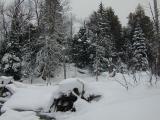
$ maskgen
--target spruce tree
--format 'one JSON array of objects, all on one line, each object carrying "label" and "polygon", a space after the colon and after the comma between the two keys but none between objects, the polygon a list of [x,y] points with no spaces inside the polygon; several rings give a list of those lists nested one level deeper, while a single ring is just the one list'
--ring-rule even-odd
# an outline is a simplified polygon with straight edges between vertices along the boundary
[{"label": "spruce tree", "polygon": [[108,60],[113,57],[115,52],[115,48],[112,34],[111,33],[111,27],[107,18],[107,15],[104,7],[102,3],[99,5],[99,9],[91,15],[90,20],[88,24],[88,26],[89,30],[93,33],[92,36],[93,37],[90,37],[92,45],[92,50],[94,49],[92,56],[93,64],[93,71],[97,73],[98,74],[107,70],[108,66]]},{"label": "spruce tree", "polygon": [[107,7],[109,8],[106,8],[106,19],[108,19],[110,27],[111,27],[110,30],[111,33],[113,38],[113,42],[115,43],[116,52],[118,53],[123,52],[124,42],[122,38],[122,27],[118,17],[115,13],[113,9],[111,7]]},{"label": "spruce tree", "polygon": [[145,43],[146,39],[142,30],[140,26],[141,25],[137,25],[134,32],[133,37],[132,54],[131,67],[134,72],[137,71],[144,71],[148,70],[148,65],[147,50],[146,45]]},{"label": "spruce tree", "polygon": [[75,35],[72,45],[72,56],[73,62],[75,62],[77,67],[82,68],[84,68],[88,66],[90,62],[90,56],[89,52],[90,42],[87,35],[87,29],[85,26],[81,28],[80,29],[77,35]]},{"label": "spruce tree", "polygon": [[[128,24],[128,30],[130,33],[128,37],[131,41],[132,39],[132,37],[134,33],[135,28],[137,24],[137,22],[140,26],[146,38],[146,41],[145,41],[147,48],[147,54],[150,68],[152,68],[155,63],[155,52],[156,54],[154,47],[155,49],[156,43],[155,45],[154,30],[153,23],[150,18],[150,17],[145,14],[145,11],[143,7],[139,4],[136,9],[135,12],[131,13],[130,14],[128,18],[129,19]],[[133,41],[130,42],[133,43]]]}]

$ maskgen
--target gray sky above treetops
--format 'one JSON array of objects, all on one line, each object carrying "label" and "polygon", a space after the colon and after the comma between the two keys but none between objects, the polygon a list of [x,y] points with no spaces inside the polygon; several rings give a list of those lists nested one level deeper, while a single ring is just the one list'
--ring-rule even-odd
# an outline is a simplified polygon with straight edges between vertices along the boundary
[{"label": "gray sky above treetops", "polygon": [[[134,12],[135,9],[139,3],[145,8],[146,12],[146,14],[150,16],[151,14],[151,12],[149,6],[149,2],[150,2],[152,6],[153,4],[153,0],[70,0],[73,14],[77,16],[76,17],[81,19],[83,20],[88,18],[91,13],[95,10],[97,10],[97,9],[99,5],[102,1],[106,8],[107,7],[111,6],[115,11],[115,12],[119,17],[122,24],[125,25],[127,24],[127,16],[128,16],[130,12]],[[157,1],[160,3],[160,0]]]}]

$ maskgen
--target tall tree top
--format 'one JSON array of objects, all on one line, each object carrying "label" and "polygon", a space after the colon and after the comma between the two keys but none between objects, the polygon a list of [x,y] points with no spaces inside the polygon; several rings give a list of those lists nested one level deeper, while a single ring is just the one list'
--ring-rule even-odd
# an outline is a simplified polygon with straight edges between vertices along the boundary
[{"label": "tall tree top", "polygon": [[[136,9],[135,12],[135,14],[139,17],[141,17],[145,16],[145,11],[143,7],[139,4]],[[140,18],[140,19],[141,19],[142,18]]]},{"label": "tall tree top", "polygon": [[105,9],[103,3],[101,2],[99,6],[98,13],[100,13],[102,16],[105,12]]}]

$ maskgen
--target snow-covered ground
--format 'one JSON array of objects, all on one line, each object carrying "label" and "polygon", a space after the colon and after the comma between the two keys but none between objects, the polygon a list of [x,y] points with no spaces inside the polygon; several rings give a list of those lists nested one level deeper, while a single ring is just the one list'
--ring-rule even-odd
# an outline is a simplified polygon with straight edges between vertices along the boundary
[{"label": "snow-covered ground", "polygon": [[48,112],[50,107],[52,104],[55,96],[56,88],[58,87],[54,86],[56,87],[37,86],[38,87],[34,86],[36,87],[29,87],[23,88],[19,88],[13,95],[3,106],[1,110],[3,112],[7,111],[8,109],[25,110],[32,111],[30,110],[39,111]]},{"label": "snow-covered ground", "polygon": [[91,104],[87,104],[82,102],[80,106],[81,106],[76,113],[59,113],[57,117],[60,120],[111,120],[160,120],[160,113],[159,115],[160,107],[160,103],[159,105],[160,97],[160,89],[158,88],[151,88],[140,86],[127,91],[117,83],[113,81],[108,81],[106,82],[102,81],[104,82],[92,83],[92,84],[100,91],[103,96],[101,100],[97,102],[95,102]]},{"label": "snow-covered ground", "polygon": [[[73,79],[69,79],[62,81],[63,77],[62,73],[59,77],[57,77],[53,81],[57,83],[51,86],[41,85],[37,85],[38,79],[35,81],[36,85],[30,85],[15,83],[15,86],[10,86],[15,89],[15,94],[6,102],[2,108],[2,112],[6,111],[1,117],[0,115],[0,120],[37,120],[39,119],[34,112],[19,112],[9,109],[20,109],[22,108],[26,110],[37,110],[41,109],[45,112],[47,112],[49,107],[51,104],[51,100],[56,96],[58,91],[65,92],[77,86],[80,90],[82,84],[80,83],[85,83],[85,89],[89,94],[96,93],[103,96],[99,101],[96,101],[89,103],[81,99],[77,100],[74,105],[77,111],[75,112],[68,112],[64,113],[60,112],[53,113],[57,120],[160,120],[160,103],[159,105],[160,97],[160,88],[159,77],[156,85],[155,83],[157,78],[153,77],[153,82],[151,86],[149,82],[150,80],[150,73],[138,73],[134,75],[128,74],[118,74],[114,77],[109,77],[109,73],[104,73],[99,77],[99,81],[97,83],[94,76],[89,75],[87,71],[83,70],[79,72],[75,73],[75,69],[71,68],[68,74],[68,76]],[[28,115],[30,117],[25,117]]]},{"label": "snow-covered ground", "polygon": [[19,112],[12,110],[8,110],[6,113],[1,116],[0,115],[0,120],[39,120],[39,116],[38,118],[34,112],[26,111],[28,112]]}]

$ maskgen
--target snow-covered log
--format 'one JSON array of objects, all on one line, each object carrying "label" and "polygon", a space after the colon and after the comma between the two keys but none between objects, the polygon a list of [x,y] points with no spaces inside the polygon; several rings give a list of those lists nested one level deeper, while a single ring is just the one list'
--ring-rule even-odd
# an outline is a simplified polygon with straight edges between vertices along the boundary
[{"label": "snow-covered log", "polygon": [[6,101],[2,107],[1,111],[4,112],[5,112],[10,109],[16,110],[19,111],[29,111],[40,112],[44,112],[48,113],[54,111],[59,111],[63,112],[70,111],[76,111],[76,109],[74,106],[75,102],[79,99],[82,99],[86,101],[86,102],[90,102],[96,98],[96,99],[100,97],[99,94],[97,97],[97,94],[93,94],[96,92],[90,92],[92,91],[90,87],[87,83],[80,79],[75,78],[69,79],[68,79],[61,82],[57,85],[53,86],[45,86],[27,85],[22,83],[16,82],[12,82],[14,83],[6,86],[14,91],[12,96]]}]

